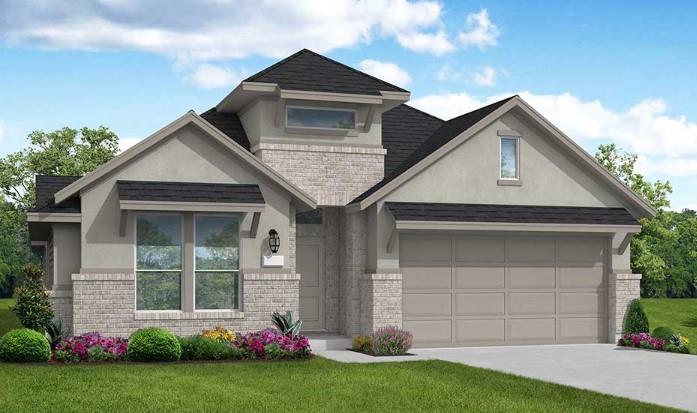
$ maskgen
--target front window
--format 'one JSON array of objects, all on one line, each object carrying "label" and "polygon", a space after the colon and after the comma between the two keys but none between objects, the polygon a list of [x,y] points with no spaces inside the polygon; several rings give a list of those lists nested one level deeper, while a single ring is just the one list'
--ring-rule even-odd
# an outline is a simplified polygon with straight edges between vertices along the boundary
[{"label": "front window", "polygon": [[323,224],[323,209],[315,209],[309,211],[301,212],[296,214],[296,224],[319,224],[319,225]]},{"label": "front window", "polygon": [[136,255],[136,310],[179,310],[181,306],[182,241],[182,217],[178,215],[162,215],[149,214],[137,216]]},{"label": "front window", "polygon": [[239,240],[239,219],[237,215],[220,215],[202,216],[196,215],[195,220],[195,308],[200,310],[219,309],[238,309]]},{"label": "front window", "polygon": [[332,129],[355,129],[355,124],[356,112],[353,110],[341,109],[319,108],[303,107],[289,106],[287,109],[287,127],[311,128]]},{"label": "front window", "polygon": [[500,144],[500,179],[518,179],[518,139],[514,137],[502,137]]}]

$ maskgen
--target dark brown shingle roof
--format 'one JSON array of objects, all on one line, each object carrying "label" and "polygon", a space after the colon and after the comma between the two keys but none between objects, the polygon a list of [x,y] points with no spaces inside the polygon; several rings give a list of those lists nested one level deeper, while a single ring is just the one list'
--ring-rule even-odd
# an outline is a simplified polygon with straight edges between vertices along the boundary
[{"label": "dark brown shingle roof", "polygon": [[31,209],[32,212],[51,212],[74,213],[79,213],[81,209],[80,198],[76,196],[68,199],[56,205],[54,201],[54,194],[77,180],[80,176],[37,175],[35,178],[36,190],[36,207]]},{"label": "dark brown shingle roof", "polygon": [[250,150],[250,143],[238,115],[234,113],[226,113],[218,112],[216,108],[212,108],[201,114],[201,117],[218,129],[235,142],[239,144],[248,151]]},{"label": "dark brown shingle roof", "polygon": [[263,196],[258,185],[254,184],[195,183],[187,182],[136,181],[118,180],[117,185],[120,200],[171,202],[208,202],[231,203],[248,203],[261,204],[265,202]]}]

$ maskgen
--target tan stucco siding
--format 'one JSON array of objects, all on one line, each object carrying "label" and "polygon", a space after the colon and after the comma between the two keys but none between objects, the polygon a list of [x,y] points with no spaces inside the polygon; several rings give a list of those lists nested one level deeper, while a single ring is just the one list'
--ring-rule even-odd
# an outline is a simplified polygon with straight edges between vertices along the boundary
[{"label": "tan stucco siding", "polygon": [[[261,176],[193,125],[178,131],[172,136],[97,183],[82,192],[82,270],[90,272],[134,269],[134,215],[130,213],[125,237],[119,236],[120,220],[119,200],[116,185],[117,180],[136,180],[259,184],[266,202],[266,208],[262,214],[256,239],[241,238],[240,268],[260,268],[261,252],[265,245],[266,235],[271,228],[276,229],[282,237],[279,254],[286,256],[286,267],[290,261],[288,255],[290,198],[267,178]],[[252,214],[248,214],[242,224],[241,231],[248,231],[251,225]]]},{"label": "tan stucco siding", "polygon": [[80,252],[81,248],[80,237],[80,223],[54,223],[52,226],[53,239],[52,248],[53,259],[51,264],[54,266],[53,271],[54,276],[52,289],[59,289],[66,286],[70,286],[71,282],[71,275],[80,271]]}]

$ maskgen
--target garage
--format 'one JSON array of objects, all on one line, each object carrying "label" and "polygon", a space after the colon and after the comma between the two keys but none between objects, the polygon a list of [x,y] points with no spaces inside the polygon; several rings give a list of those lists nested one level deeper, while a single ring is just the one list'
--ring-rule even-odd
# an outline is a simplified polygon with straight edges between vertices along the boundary
[{"label": "garage", "polygon": [[403,276],[403,327],[413,333],[415,346],[455,346],[607,342],[607,280],[606,261],[607,238],[599,235],[540,236],[526,235],[484,236],[428,233],[401,233],[399,245],[400,266]]}]

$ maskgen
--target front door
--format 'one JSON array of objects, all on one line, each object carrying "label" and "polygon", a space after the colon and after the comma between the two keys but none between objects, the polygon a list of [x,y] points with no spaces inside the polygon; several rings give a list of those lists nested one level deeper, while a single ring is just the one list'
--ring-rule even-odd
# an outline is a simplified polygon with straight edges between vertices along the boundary
[{"label": "front door", "polygon": [[297,271],[301,274],[300,287],[299,307],[300,317],[303,321],[303,331],[321,330],[325,329],[325,304],[324,281],[324,254],[323,239],[318,237],[297,237]]}]

